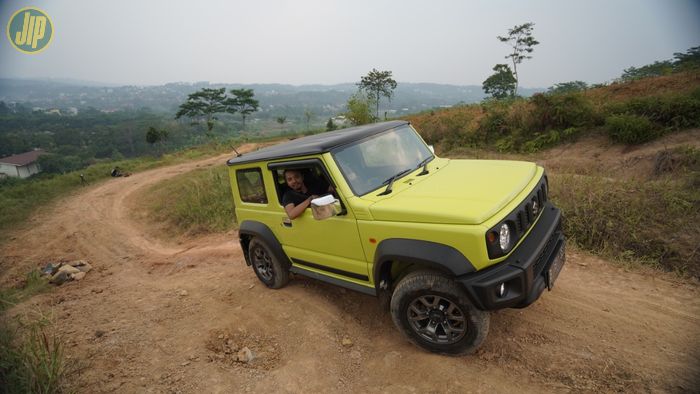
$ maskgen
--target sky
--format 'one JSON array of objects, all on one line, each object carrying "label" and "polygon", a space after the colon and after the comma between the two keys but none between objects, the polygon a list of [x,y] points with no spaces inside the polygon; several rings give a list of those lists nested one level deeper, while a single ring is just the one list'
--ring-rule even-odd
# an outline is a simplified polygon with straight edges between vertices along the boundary
[{"label": "sky", "polygon": [[496,39],[516,25],[528,22],[535,23],[533,35],[539,42],[530,58],[519,65],[520,86],[544,88],[560,82],[580,80],[590,83],[606,82],[620,76],[624,69],[672,58],[673,54],[700,45],[700,0],[493,0],[489,1],[445,0],[292,0],[224,1],[46,0],[28,1],[0,0],[0,19],[5,30],[12,14],[25,6],[35,6],[46,12],[53,23],[55,36],[49,47],[38,54],[25,54],[13,49],[5,33],[0,44],[0,78],[40,78],[73,79],[121,85],[155,85],[174,82],[321,84],[354,83],[373,68],[391,71],[398,82],[424,82],[460,85],[481,85],[497,63],[505,63],[510,48]]}]

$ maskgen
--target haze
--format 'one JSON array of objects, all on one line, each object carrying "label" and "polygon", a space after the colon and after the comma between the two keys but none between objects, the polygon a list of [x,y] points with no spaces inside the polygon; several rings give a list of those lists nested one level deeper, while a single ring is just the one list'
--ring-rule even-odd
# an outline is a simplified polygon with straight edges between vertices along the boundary
[{"label": "haze", "polygon": [[519,68],[522,87],[547,87],[555,83],[574,80],[597,83],[615,79],[626,68],[671,58],[674,54],[700,44],[700,2],[648,0],[592,1],[369,1],[212,1],[190,2],[154,1],[3,1],[0,5],[0,15],[4,30],[12,13],[25,6],[37,6],[50,15],[56,33],[50,47],[35,56],[17,52],[4,36],[0,45],[0,78],[42,78],[75,79],[114,84],[150,85],[181,81],[186,82],[328,84],[357,81],[372,68],[391,70],[398,82],[427,82],[479,86],[490,74],[495,63],[505,63],[509,48],[495,38],[516,25],[530,21],[535,23],[534,37],[542,43],[536,47],[533,57]]}]

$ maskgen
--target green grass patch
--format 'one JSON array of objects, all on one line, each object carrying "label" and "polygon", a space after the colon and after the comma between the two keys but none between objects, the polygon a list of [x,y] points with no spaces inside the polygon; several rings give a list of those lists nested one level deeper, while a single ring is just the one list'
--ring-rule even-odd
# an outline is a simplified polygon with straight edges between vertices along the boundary
[{"label": "green grass patch", "polygon": [[52,328],[52,320],[40,312],[27,318],[9,322],[4,318],[0,318],[0,390],[4,393],[56,393],[63,392],[69,368],[66,366],[64,354],[64,340]]},{"label": "green grass patch", "polygon": [[227,167],[221,166],[213,168],[192,171],[160,183],[152,187],[149,193],[148,209],[152,213],[148,215],[155,221],[167,224],[172,229],[174,234],[195,234],[223,232],[236,228],[235,215]]},{"label": "green grass patch", "polygon": [[612,115],[606,119],[605,126],[608,135],[613,141],[630,145],[644,143],[656,139],[660,134],[650,120],[643,116],[624,114]]}]

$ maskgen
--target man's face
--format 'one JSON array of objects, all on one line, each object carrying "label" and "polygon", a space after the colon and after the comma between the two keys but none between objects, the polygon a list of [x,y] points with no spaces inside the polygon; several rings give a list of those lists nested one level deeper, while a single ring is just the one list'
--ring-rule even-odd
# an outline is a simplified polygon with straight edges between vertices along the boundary
[{"label": "man's face", "polygon": [[298,171],[285,171],[285,179],[288,186],[293,190],[298,192],[302,191],[303,181],[304,179],[302,174]]}]

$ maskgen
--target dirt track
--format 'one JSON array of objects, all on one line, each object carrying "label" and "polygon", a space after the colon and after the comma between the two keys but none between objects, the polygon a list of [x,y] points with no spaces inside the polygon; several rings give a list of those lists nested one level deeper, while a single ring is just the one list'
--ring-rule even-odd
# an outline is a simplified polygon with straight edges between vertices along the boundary
[{"label": "dirt track", "polygon": [[[69,381],[79,392],[390,392],[467,392],[696,391],[700,385],[700,287],[654,271],[628,271],[572,249],[555,289],[526,310],[503,310],[492,316],[491,331],[483,348],[474,356],[454,358],[429,354],[409,344],[396,331],[387,312],[382,311],[374,298],[297,276],[284,290],[267,290],[244,263],[235,233],[197,239],[167,242],[153,236],[151,229],[132,217],[140,194],[156,183],[199,166],[222,165],[226,156],[146,171],[127,178],[112,179],[64,199],[32,219],[31,228],[14,234],[14,239],[0,249],[4,273],[0,281],[6,283],[40,262],[84,258],[96,267],[84,280],[62,286],[10,311],[18,314],[34,305],[54,308],[58,330],[68,338],[67,354],[72,365],[82,367]],[[249,365],[230,363],[225,344],[234,349],[247,346],[260,356]],[[341,343],[346,336],[354,345],[347,347]]]}]

